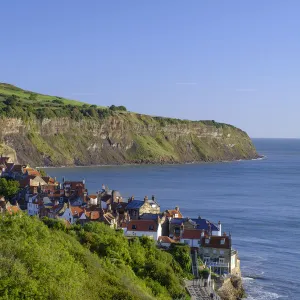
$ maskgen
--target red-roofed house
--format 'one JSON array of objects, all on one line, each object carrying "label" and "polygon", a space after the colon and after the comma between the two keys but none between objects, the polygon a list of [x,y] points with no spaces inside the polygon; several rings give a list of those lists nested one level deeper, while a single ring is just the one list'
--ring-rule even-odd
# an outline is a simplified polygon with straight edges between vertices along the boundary
[{"label": "red-roofed house", "polygon": [[193,248],[199,248],[201,245],[201,241],[204,236],[205,236],[205,232],[201,230],[193,229],[184,229],[181,233],[180,238],[180,242],[188,245]]},{"label": "red-roofed house", "polygon": [[143,236],[147,236],[153,238],[156,242],[161,235],[162,228],[161,230],[161,224],[153,220],[131,220],[127,225],[126,231],[125,229],[124,232],[127,237],[128,236],[136,236],[140,237]]}]

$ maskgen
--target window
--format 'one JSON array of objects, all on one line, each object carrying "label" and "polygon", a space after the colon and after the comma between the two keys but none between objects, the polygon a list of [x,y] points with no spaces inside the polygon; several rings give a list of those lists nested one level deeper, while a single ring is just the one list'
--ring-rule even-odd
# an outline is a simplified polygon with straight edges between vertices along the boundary
[{"label": "window", "polygon": [[188,240],[184,240],[184,244],[189,244],[189,241]]},{"label": "window", "polygon": [[217,251],[214,249],[213,252],[215,255]]},{"label": "window", "polygon": [[138,228],[137,227],[137,226],[133,224],[132,227],[133,230]]},{"label": "window", "polygon": [[205,248],[204,251],[204,253],[208,254],[209,252],[209,250]]},{"label": "window", "polygon": [[149,228],[149,230],[154,230],[154,226],[152,225],[150,225]]},{"label": "window", "polygon": [[223,263],[225,263],[225,259],[223,258],[219,258],[219,263],[225,264]]},{"label": "window", "polygon": [[210,262],[210,257],[208,256],[204,256],[204,262],[207,262],[205,263]]},{"label": "window", "polygon": [[175,214],[175,218],[178,218],[178,214]]},{"label": "window", "polygon": [[209,244],[210,240],[209,239],[205,239],[205,244]]},{"label": "window", "polygon": [[221,245],[224,245],[225,243],[225,239],[221,239],[220,243],[221,241]]},{"label": "window", "polygon": [[180,234],[180,228],[176,227],[174,230],[174,231],[176,235]]},{"label": "window", "polygon": [[224,251],[222,250],[220,250],[220,255],[224,255]]}]

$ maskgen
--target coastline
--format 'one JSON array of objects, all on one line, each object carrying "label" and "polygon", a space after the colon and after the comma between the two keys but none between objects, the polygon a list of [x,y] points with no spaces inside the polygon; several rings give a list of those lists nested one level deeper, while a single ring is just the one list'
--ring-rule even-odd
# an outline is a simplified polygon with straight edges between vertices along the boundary
[{"label": "coastline", "polygon": [[84,168],[105,167],[116,167],[141,166],[145,166],[149,165],[156,166],[171,166],[176,165],[174,166],[185,165],[199,165],[206,164],[227,163],[241,162],[252,161],[258,161],[267,159],[267,156],[263,155],[257,155],[259,156],[255,158],[243,159],[225,160],[207,161],[203,161],[185,162],[179,163],[181,162],[167,163],[160,163],[160,164],[155,162],[151,163],[152,162],[144,163],[135,163],[113,164],[104,164],[82,165],[77,165],[55,166],[37,166],[34,168],[41,169],[46,169],[67,168]]}]

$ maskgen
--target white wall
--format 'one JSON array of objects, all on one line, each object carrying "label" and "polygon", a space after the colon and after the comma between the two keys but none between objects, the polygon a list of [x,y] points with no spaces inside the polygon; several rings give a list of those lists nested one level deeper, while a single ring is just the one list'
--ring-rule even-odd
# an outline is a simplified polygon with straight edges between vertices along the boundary
[{"label": "white wall", "polygon": [[190,246],[191,247],[198,247],[199,249],[200,245],[200,240],[198,239],[187,239],[181,238],[180,241],[182,243],[184,243]]},{"label": "white wall", "polygon": [[71,223],[72,224],[74,223],[74,219],[70,209],[68,208],[67,208],[62,216],[58,217],[64,219]]}]

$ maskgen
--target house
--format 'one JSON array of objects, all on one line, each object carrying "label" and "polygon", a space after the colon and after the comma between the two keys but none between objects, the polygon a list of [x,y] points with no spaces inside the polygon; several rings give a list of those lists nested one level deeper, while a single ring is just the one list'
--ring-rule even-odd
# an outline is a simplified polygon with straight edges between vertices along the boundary
[{"label": "house", "polygon": [[28,176],[20,181],[20,187],[23,188],[28,188],[30,194],[37,194],[37,193],[42,191],[44,186],[48,185],[47,184],[40,176],[30,175],[28,175]]},{"label": "house", "polygon": [[221,234],[221,224],[219,221],[218,226],[211,222],[207,220],[200,217],[195,219],[187,218],[174,218],[169,221],[169,236],[172,238],[176,239],[180,239],[180,232],[182,229],[182,225],[184,229],[184,230],[189,229],[196,229],[200,231],[200,233],[203,229],[207,234],[215,236],[220,236]]},{"label": "house", "polygon": [[85,180],[81,180],[83,181],[63,181],[63,188],[65,192],[65,196],[69,198],[77,196],[84,198],[83,197],[87,196],[87,191],[85,185]]},{"label": "house", "polygon": [[167,236],[160,236],[158,239],[158,245],[162,247],[163,248],[169,248],[172,244],[176,243],[176,241]]},{"label": "house", "polygon": [[197,229],[183,229],[180,235],[180,242],[188,245],[192,248],[200,248],[201,244],[202,237],[206,236],[205,235],[205,231],[203,229],[202,231]]},{"label": "house", "polygon": [[128,201],[128,203],[125,209],[128,213],[131,219],[138,219],[141,215],[145,213],[158,214],[160,213],[160,207],[156,201],[154,196],[151,197],[153,198],[149,200],[147,196],[145,196],[144,201],[136,200],[135,201],[133,196]]},{"label": "house", "polygon": [[175,209],[171,210],[166,210],[165,213],[166,217],[171,218],[183,218],[183,217],[180,211],[178,206],[176,206]]},{"label": "house", "polygon": [[227,236],[225,233],[221,236],[210,236],[202,237],[199,252],[200,257],[207,266],[212,268],[212,271],[218,274],[231,274],[236,272],[238,268],[238,264],[239,260],[238,258],[238,254],[236,250],[232,249],[231,242],[231,235]]},{"label": "house", "polygon": [[161,236],[161,224],[153,220],[131,220],[127,225],[126,230],[124,230],[124,234],[127,236],[132,237],[138,236],[139,237],[143,236],[147,236],[151,238],[156,241],[159,239],[157,238]]},{"label": "house", "polygon": [[35,194],[31,196],[30,195],[27,204],[27,211],[28,215],[33,216],[39,216],[39,214],[41,202],[39,199],[38,194]]},{"label": "house", "polygon": [[219,220],[218,225],[216,225],[208,220],[206,219],[204,219],[199,216],[197,219],[194,218],[190,220],[196,224],[196,229],[203,230],[204,230],[210,234],[211,235],[216,236],[220,236],[222,235],[221,230],[222,226],[220,221]]}]

